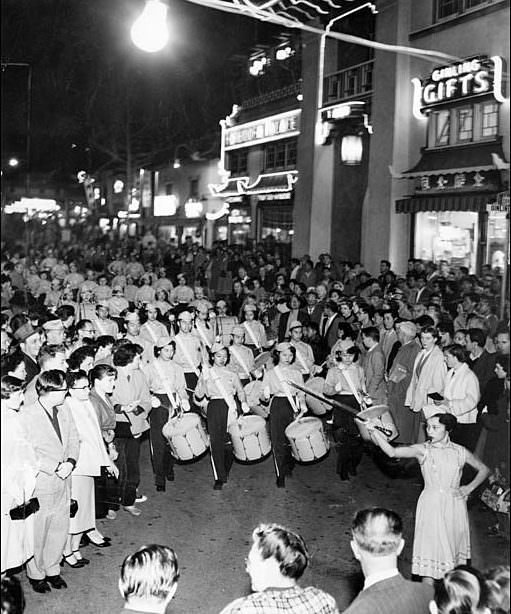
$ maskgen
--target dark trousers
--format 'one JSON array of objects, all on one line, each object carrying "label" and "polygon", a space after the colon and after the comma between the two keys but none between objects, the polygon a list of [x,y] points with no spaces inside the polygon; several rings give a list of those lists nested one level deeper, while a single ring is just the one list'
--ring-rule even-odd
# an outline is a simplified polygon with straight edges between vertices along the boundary
[{"label": "dark trousers", "polygon": [[100,519],[105,518],[109,509],[114,509],[114,505],[118,510],[119,497],[118,488],[118,484],[116,479],[107,475],[105,468],[102,468],[100,476],[94,477],[95,501],[95,515],[96,519]]},{"label": "dark trousers", "polygon": [[232,443],[230,441],[230,437],[227,431],[227,425],[228,409],[227,404],[224,400],[218,399],[213,399],[208,403],[207,414],[207,425],[210,438],[210,442],[211,458],[215,480],[226,481],[233,461]]},{"label": "dark trousers", "polygon": [[191,410],[196,413],[200,414],[200,408],[196,404],[193,397],[193,392],[194,392],[198,382],[198,377],[195,373],[191,372],[185,372],[184,374],[186,383],[188,398],[189,396],[189,401],[191,406]]},{"label": "dark trousers", "polygon": [[450,436],[451,441],[460,445],[472,452],[475,450],[479,437],[481,429],[481,423],[474,423],[468,424],[458,423],[456,427]]},{"label": "dark trousers", "polygon": [[152,409],[149,417],[150,427],[150,441],[151,457],[154,476],[156,486],[165,486],[166,478],[174,467],[174,460],[171,454],[169,445],[162,433],[162,429],[169,417],[169,408],[168,410],[169,401],[167,395],[163,394],[157,394],[155,395],[163,405]]},{"label": "dark trousers", "polygon": [[[116,463],[119,469],[118,490],[119,494],[120,504],[124,506],[130,506],[134,505],[136,497],[136,491],[140,481],[140,476],[139,461],[141,437],[135,438],[131,435],[128,423],[117,423],[116,430],[115,444],[119,455]],[[119,505],[117,504],[111,507],[115,510],[119,509]],[[129,430],[131,436],[127,436]]]},{"label": "dark trousers", "polygon": [[290,474],[294,465],[294,460],[291,453],[291,448],[288,440],[285,434],[286,427],[293,421],[294,416],[293,410],[287,398],[281,397],[273,397],[270,407],[270,433],[276,473],[277,477],[284,477]]},{"label": "dark trousers", "polygon": [[[354,417],[348,410],[344,410],[334,407],[333,412],[333,438],[336,443],[337,453],[337,461],[336,470],[342,479],[348,479],[350,473],[354,475],[363,455],[363,445],[361,437],[357,427],[354,421]],[[358,412],[360,408],[354,396],[350,395],[335,395],[334,400],[354,408]]]}]

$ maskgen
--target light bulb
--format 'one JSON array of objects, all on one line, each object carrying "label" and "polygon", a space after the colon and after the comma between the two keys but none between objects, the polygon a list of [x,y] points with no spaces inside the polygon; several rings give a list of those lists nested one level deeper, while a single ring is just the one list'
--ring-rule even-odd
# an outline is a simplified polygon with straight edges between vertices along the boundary
[{"label": "light bulb", "polygon": [[141,15],[134,23],[131,29],[131,38],[135,45],[142,50],[151,53],[157,52],[164,48],[167,43],[169,38],[169,34],[166,20],[168,7],[159,0],[147,0],[146,5]]}]

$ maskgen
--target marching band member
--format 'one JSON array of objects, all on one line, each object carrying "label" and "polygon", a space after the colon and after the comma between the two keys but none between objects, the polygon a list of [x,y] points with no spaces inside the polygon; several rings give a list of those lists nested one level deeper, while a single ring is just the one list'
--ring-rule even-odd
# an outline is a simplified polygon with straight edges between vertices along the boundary
[{"label": "marching band member", "polygon": [[178,285],[171,290],[169,299],[171,304],[175,306],[179,304],[184,305],[188,305],[194,298],[194,293],[191,287],[187,286],[187,279],[183,273],[179,273],[177,276]]},{"label": "marching band member", "polygon": [[253,352],[244,344],[245,334],[245,330],[243,326],[237,325],[232,330],[232,342],[229,348],[230,354],[229,369],[238,375],[243,386],[249,383],[251,379],[251,374],[255,367]]},{"label": "marching band member", "polygon": [[203,370],[195,390],[195,398],[200,403],[205,395],[208,399],[207,412],[207,421],[210,438],[211,460],[215,479],[214,490],[221,490],[227,480],[228,474],[233,462],[232,445],[229,440],[228,425],[237,419],[237,408],[234,394],[240,400],[243,413],[249,413],[249,407],[246,401],[246,397],[238,375],[227,368],[230,355],[229,351],[222,343],[214,343],[211,349],[210,367],[204,365]]},{"label": "marching band member", "polygon": [[303,324],[298,321],[294,321],[289,324],[290,337],[290,345],[294,347],[296,351],[296,359],[292,366],[296,369],[299,370],[303,377],[304,381],[315,375],[320,370],[319,366],[314,365],[314,355],[311,346],[302,340],[303,332]]},{"label": "marching band member", "polygon": [[202,357],[201,343],[197,337],[192,334],[193,316],[190,311],[184,310],[178,316],[178,332],[175,336],[176,346],[176,351],[174,357],[174,361],[183,368],[190,401],[193,404],[193,394],[200,374],[199,369],[203,356]]},{"label": "marching band member", "polygon": [[76,315],[76,320],[78,321],[86,319],[87,320],[93,320],[96,314],[95,309],[94,299],[92,290],[86,288],[82,288],[79,292],[78,297],[78,311]]},{"label": "marching band member", "polygon": [[42,325],[42,329],[43,329],[46,336],[46,343],[49,345],[62,345],[65,341],[65,329],[62,321],[59,317],[59,319],[53,319],[46,322]]},{"label": "marching band member", "polygon": [[[355,413],[360,411],[365,393],[365,383],[364,372],[358,361],[360,354],[359,347],[353,346],[337,351],[336,364],[328,370],[324,388],[324,394],[333,397],[337,401],[353,408]],[[334,440],[338,443],[337,450],[338,457],[336,470],[342,480],[349,480],[349,475],[356,475],[356,469],[362,457],[363,447],[359,432],[354,420],[354,415],[347,410],[333,407],[333,432]]]},{"label": "marching band member", "polygon": [[255,354],[262,350],[268,344],[265,330],[263,325],[256,319],[257,307],[252,304],[246,304],[243,308],[243,312],[242,325],[245,329],[246,333],[246,344]]},{"label": "marching band member", "polygon": [[216,331],[216,336],[220,337],[220,341],[227,345],[230,341],[233,328],[238,325],[238,318],[235,316],[227,314],[227,301],[221,299],[216,302],[216,317],[215,321]]},{"label": "marching band member", "polygon": [[141,362],[141,368],[145,368],[147,364],[151,362],[154,358],[153,349],[153,344],[146,339],[141,333],[141,324],[139,315],[137,311],[133,312],[129,311],[125,314],[124,318],[126,333],[124,337],[132,343],[139,345],[143,348],[143,352]]},{"label": "marching band member", "polygon": [[161,430],[170,417],[176,414],[180,408],[185,411],[190,411],[190,405],[187,393],[185,376],[182,367],[173,360],[176,349],[176,342],[167,335],[159,337],[155,345],[154,352],[155,358],[150,364],[145,371],[152,397],[152,408],[149,419],[152,463],[157,491],[165,491],[165,480],[174,481],[174,460]]},{"label": "marching band member", "polygon": [[214,328],[209,321],[209,314],[208,303],[205,301],[197,301],[195,309],[195,315],[194,326],[191,332],[201,341],[204,355],[203,362],[209,360],[209,351],[215,341],[215,332]]},{"label": "marching band member", "polygon": [[154,303],[147,303],[145,306],[145,314],[147,319],[140,329],[140,335],[146,339],[154,348],[159,338],[168,335],[168,331],[165,325],[158,321],[158,309]]},{"label": "marching band member", "polygon": [[262,400],[268,400],[272,398],[270,406],[270,431],[277,479],[275,484],[280,488],[285,487],[285,475],[291,475],[294,463],[291,453],[289,443],[285,434],[285,429],[294,419],[302,416],[306,411],[305,398],[304,393],[294,388],[287,382],[291,381],[303,386],[303,378],[300,372],[292,366],[296,359],[296,348],[286,342],[277,344],[274,355],[274,368],[267,371],[263,378],[263,391]]},{"label": "marching band member", "polygon": [[107,302],[101,302],[96,304],[96,316],[92,321],[97,337],[105,335],[113,336],[115,340],[119,335],[119,328],[116,322],[109,317],[109,306]]}]

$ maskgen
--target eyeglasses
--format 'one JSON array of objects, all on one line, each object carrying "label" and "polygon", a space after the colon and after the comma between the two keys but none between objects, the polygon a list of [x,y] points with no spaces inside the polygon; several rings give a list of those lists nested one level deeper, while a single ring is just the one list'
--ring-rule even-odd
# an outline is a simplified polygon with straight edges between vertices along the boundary
[{"label": "eyeglasses", "polygon": [[79,390],[90,389],[90,385],[87,385],[83,386],[74,386],[70,388],[74,390]]},{"label": "eyeglasses", "polygon": [[66,392],[70,389],[67,387],[63,388],[60,388],[51,390],[51,392]]}]

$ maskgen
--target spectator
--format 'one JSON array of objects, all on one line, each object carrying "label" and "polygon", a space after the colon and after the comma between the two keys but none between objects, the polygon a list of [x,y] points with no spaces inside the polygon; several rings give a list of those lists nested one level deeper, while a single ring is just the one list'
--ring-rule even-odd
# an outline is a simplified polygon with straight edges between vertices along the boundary
[{"label": "spectator", "polygon": [[396,512],[382,508],[371,508],[358,511],[353,519],[351,531],[352,535],[351,548],[355,557],[360,563],[365,579],[364,588],[343,614],[411,614],[427,612],[427,607],[433,596],[433,588],[427,585],[415,583],[405,579],[398,570],[398,558],[404,548],[404,541],[402,535],[402,520]]},{"label": "spectator", "polygon": [[22,587],[20,582],[16,576],[8,576],[2,577],[1,584],[0,606],[2,614],[22,614],[25,609],[25,599]]},{"label": "spectator", "polygon": [[491,614],[508,614],[510,610],[510,570],[509,566],[498,566],[485,572],[484,575],[488,592],[488,604]]},{"label": "spectator", "polygon": [[435,598],[430,604],[430,610],[431,614],[487,614],[487,590],[484,582],[479,579],[477,575],[466,569],[455,569],[448,572],[445,576],[438,584],[435,591]]}]

